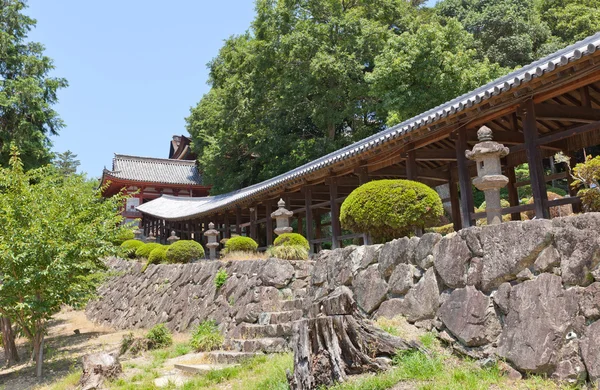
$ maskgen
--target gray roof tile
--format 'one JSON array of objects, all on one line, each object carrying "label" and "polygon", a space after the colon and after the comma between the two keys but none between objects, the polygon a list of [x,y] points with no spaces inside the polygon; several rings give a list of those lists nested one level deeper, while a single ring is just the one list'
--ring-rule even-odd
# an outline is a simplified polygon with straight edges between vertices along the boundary
[{"label": "gray roof tile", "polygon": [[104,175],[120,179],[136,181],[151,182],[167,184],[202,185],[202,177],[196,166],[195,161],[155,158],[134,156],[115,154],[112,170],[104,169]]}]

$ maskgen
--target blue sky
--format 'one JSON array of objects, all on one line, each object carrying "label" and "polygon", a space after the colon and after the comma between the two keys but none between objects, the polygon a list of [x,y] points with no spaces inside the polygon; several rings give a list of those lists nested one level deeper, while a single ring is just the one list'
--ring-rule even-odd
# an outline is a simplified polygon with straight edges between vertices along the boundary
[{"label": "blue sky", "polygon": [[67,125],[53,141],[55,151],[72,150],[81,162],[80,170],[93,177],[100,176],[105,165],[110,168],[114,153],[168,158],[169,144],[173,134],[186,134],[184,119],[208,89],[206,65],[218,52],[225,38],[247,30],[254,16],[254,2],[250,0],[143,0],[113,0],[93,1],[71,0],[29,0],[29,7],[24,13],[38,20],[37,28],[30,33],[30,38],[45,45],[47,55],[54,59],[56,68],[53,75],[67,78],[70,85],[59,92],[60,103],[55,107]]}]

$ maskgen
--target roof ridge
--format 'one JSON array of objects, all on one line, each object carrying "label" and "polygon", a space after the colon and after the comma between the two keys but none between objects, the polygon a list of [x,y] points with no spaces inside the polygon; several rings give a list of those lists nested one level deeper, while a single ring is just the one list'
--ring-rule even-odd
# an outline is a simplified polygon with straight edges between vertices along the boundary
[{"label": "roof ridge", "polygon": [[180,164],[181,165],[196,165],[196,160],[183,160],[164,158],[152,157],[140,156],[136,156],[123,154],[119,154],[115,153],[114,157],[115,161],[117,159],[125,160],[126,159],[130,160],[147,161],[156,161],[173,164],[174,165]]}]

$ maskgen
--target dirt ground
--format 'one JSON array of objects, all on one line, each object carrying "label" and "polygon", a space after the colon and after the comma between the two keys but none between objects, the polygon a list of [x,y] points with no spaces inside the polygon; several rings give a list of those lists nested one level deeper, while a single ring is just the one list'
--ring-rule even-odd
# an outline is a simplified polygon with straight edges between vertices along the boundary
[{"label": "dirt ground", "polygon": [[[34,389],[42,386],[68,374],[74,370],[80,370],[80,361],[82,356],[92,352],[107,351],[118,348],[121,338],[127,331],[116,331],[110,328],[100,327],[87,320],[83,311],[77,311],[66,309],[55,316],[50,324],[49,333],[45,340],[45,355],[43,371],[43,378],[39,381],[35,376],[35,367],[30,361],[30,346],[26,339],[16,340],[21,363],[10,368],[0,367],[0,390],[19,390]],[[0,347],[0,361],[4,361],[4,350]],[[75,334],[75,330],[79,330],[79,334]]]}]

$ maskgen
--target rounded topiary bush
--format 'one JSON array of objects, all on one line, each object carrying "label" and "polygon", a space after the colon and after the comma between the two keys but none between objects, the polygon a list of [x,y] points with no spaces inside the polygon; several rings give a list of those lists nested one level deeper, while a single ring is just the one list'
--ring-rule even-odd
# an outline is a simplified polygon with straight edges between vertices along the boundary
[{"label": "rounded topiary bush", "polygon": [[300,234],[296,233],[285,233],[278,236],[274,241],[273,246],[299,246],[309,249],[309,243],[307,239]]},{"label": "rounded topiary bush", "polygon": [[166,258],[167,262],[172,263],[187,263],[191,261],[196,259],[203,258],[205,253],[203,247],[198,243],[192,240],[180,240],[168,246],[166,253]]},{"label": "rounded topiary bush", "polygon": [[132,239],[131,240],[127,240],[123,242],[120,246],[124,252],[125,255],[131,258],[134,258],[136,254],[137,249],[143,245],[145,244],[141,241],[133,239]]},{"label": "rounded topiary bush", "polygon": [[148,259],[152,251],[157,248],[162,246],[162,244],[158,243],[146,243],[137,248],[137,249],[135,254],[137,258],[143,258]]},{"label": "rounded topiary bush", "polygon": [[437,224],[443,212],[442,202],[437,192],[426,185],[418,182],[406,180],[379,180],[367,183],[352,191],[343,203],[340,212],[340,220],[342,227],[357,233],[369,233],[376,242],[383,242],[403,236],[411,235],[416,228],[423,228]]},{"label": "rounded topiary bush", "polygon": [[148,263],[151,264],[157,264],[164,263],[167,261],[166,254],[168,247],[163,245],[160,245],[160,246],[153,249],[148,257]]},{"label": "rounded topiary bush", "polygon": [[242,236],[237,236],[229,239],[225,244],[225,252],[227,253],[236,251],[245,252],[254,252],[257,250],[258,246],[257,242],[252,239],[253,238]]}]

